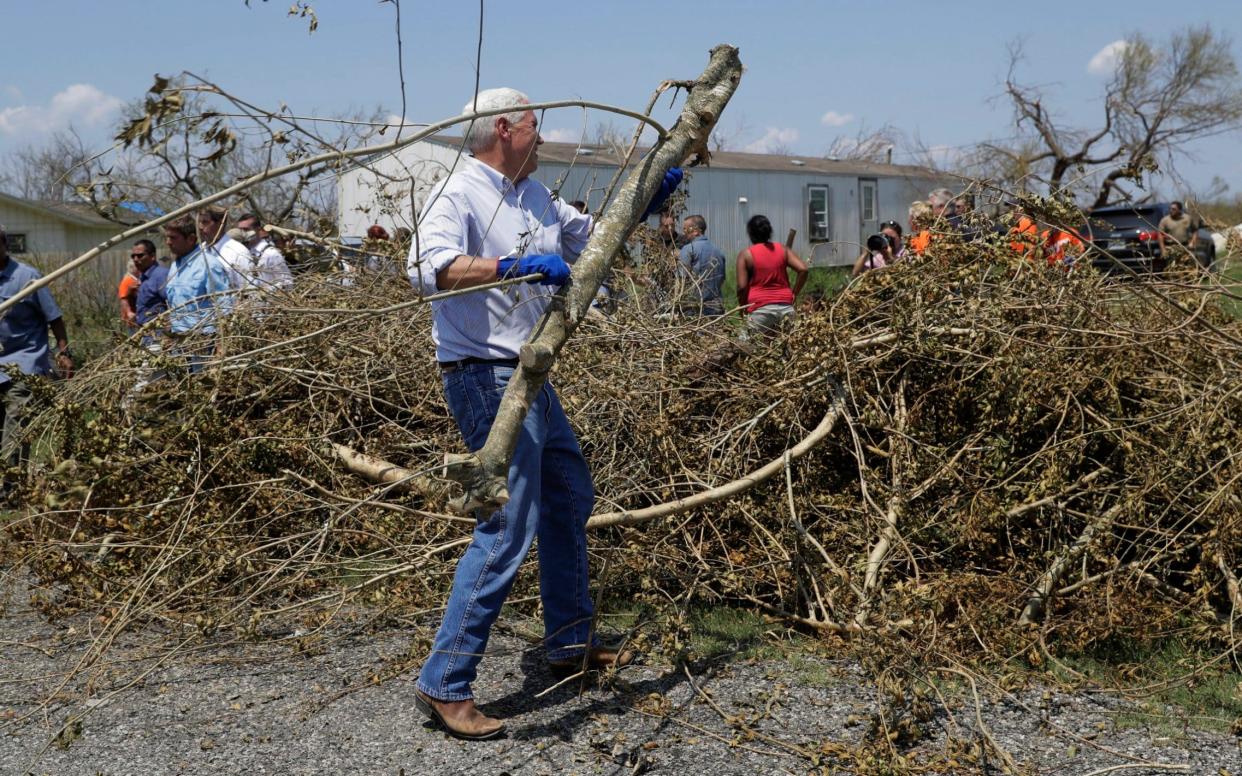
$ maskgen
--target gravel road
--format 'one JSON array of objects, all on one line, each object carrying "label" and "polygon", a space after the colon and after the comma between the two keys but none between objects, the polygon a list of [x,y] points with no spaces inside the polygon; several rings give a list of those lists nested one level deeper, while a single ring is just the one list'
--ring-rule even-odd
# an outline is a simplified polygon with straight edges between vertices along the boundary
[{"label": "gravel road", "polygon": [[[161,666],[155,644],[173,640],[168,634],[126,635],[88,684],[83,676],[64,679],[84,653],[90,622],[50,626],[17,597],[6,608],[0,645],[0,774],[117,775],[126,774],[680,774],[696,770],[714,775],[810,773],[813,764],[784,745],[821,751],[827,764],[835,746],[860,742],[876,702],[857,665],[848,660],[726,661],[682,671],[662,664],[627,667],[613,683],[583,689],[578,681],[539,695],[554,684],[538,650],[511,634],[496,634],[475,688],[485,711],[508,719],[510,732],[500,741],[460,743],[431,728],[412,705],[413,672],[399,670],[410,662],[411,632],[395,626],[336,636],[320,648],[301,652],[286,645],[195,644]],[[1008,697],[984,698],[982,716],[991,736],[1031,773],[1083,775],[1144,760],[1186,766],[1178,770],[1134,767],[1107,773],[1242,775],[1242,751],[1235,737],[1162,722],[1144,726],[1116,725],[1119,713],[1135,710],[1128,702],[1107,694],[1066,694],[1033,688]],[[967,693],[941,709],[912,756],[925,758],[945,750],[949,730],[968,741],[979,739],[974,704]],[[1002,773],[994,757],[949,768],[950,773]],[[757,735],[747,736],[730,727],[721,714],[744,720]],[[83,714],[79,725],[63,726],[69,713]]]}]

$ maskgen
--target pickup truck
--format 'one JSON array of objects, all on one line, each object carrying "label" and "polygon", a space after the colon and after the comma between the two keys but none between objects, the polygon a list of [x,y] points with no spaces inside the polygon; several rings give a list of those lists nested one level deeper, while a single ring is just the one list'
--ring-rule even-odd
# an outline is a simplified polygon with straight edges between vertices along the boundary
[{"label": "pickup truck", "polygon": [[[1168,202],[1142,205],[1125,205],[1097,208],[1090,213],[1082,234],[1087,240],[1093,263],[1102,271],[1117,271],[1123,265],[1135,271],[1152,271],[1154,262],[1157,269],[1163,262],[1154,261],[1161,258],[1158,225],[1169,210]],[[1215,261],[1215,245],[1210,232],[1200,224],[1194,254],[1201,266],[1210,269]],[[1170,242],[1166,236],[1166,246]]]}]

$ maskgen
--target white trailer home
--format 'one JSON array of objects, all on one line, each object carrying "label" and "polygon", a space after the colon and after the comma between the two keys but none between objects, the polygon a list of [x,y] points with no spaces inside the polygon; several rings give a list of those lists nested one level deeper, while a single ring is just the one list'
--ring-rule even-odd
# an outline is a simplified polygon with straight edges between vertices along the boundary
[{"label": "white trailer home", "polygon": [[[795,250],[815,266],[843,266],[853,262],[867,236],[878,231],[880,222],[892,219],[906,226],[909,205],[938,186],[954,187],[952,178],[921,167],[823,159],[818,157],[726,152],[713,153],[710,165],[687,169],[685,214],[703,214],[708,224],[708,236],[730,256],[748,244],[744,224],[754,214],[768,215],[777,236],[783,240],[789,229],[796,229]],[[371,158],[341,174],[339,181],[339,227],[342,238],[360,238],[371,223],[383,226],[390,232],[399,227],[413,228],[412,221],[434,183],[450,174],[463,148],[460,137],[434,136],[384,156]],[[583,200],[594,213],[601,205],[605,191],[620,162],[616,151],[607,147],[546,141],[539,149],[539,168],[533,175],[568,201]]]}]

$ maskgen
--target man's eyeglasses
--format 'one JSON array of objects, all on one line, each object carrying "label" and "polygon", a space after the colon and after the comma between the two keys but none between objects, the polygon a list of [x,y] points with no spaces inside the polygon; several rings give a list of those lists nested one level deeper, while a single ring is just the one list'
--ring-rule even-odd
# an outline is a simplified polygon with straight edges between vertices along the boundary
[{"label": "man's eyeglasses", "polygon": [[131,258],[136,259],[143,258],[151,254],[143,253],[132,253],[130,256]]}]

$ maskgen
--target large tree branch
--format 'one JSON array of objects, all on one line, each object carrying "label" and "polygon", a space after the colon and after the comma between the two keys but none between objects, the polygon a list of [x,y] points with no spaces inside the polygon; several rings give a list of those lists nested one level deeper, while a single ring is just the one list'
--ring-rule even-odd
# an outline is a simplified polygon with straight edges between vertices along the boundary
[{"label": "large tree branch", "polygon": [[450,508],[463,513],[482,508],[497,508],[508,501],[508,470],[526,414],[537,397],[559,353],[588,310],[617,253],[660,186],[665,172],[697,151],[705,155],[711,131],[738,84],[743,70],[736,47],[721,45],[713,48],[708,66],[691,89],[676,125],[662,142],[658,141],[632,172],[598,222],[589,243],[574,266],[571,282],[554,297],[553,302],[520,351],[520,367],[510,380],[485,445],[472,455],[446,455],[446,473],[465,487],[465,495],[450,504]]},{"label": "large tree branch", "polygon": [[[301,159],[283,166],[252,175],[232,185],[116,235],[24,287],[8,299],[0,302],[0,316],[26,297],[96,258],[111,247],[130,238],[143,235],[157,227],[268,180],[318,164],[342,161],[346,159],[395,151],[457,124],[464,123],[478,118],[502,114],[509,109],[503,108],[458,116],[431,124],[419,131],[397,141],[346,150],[337,150]],[[561,100],[527,105],[531,111],[561,107],[578,107],[599,109],[630,117],[649,124],[656,130],[661,140],[667,137],[668,131],[651,117],[614,106],[584,100]]]}]

